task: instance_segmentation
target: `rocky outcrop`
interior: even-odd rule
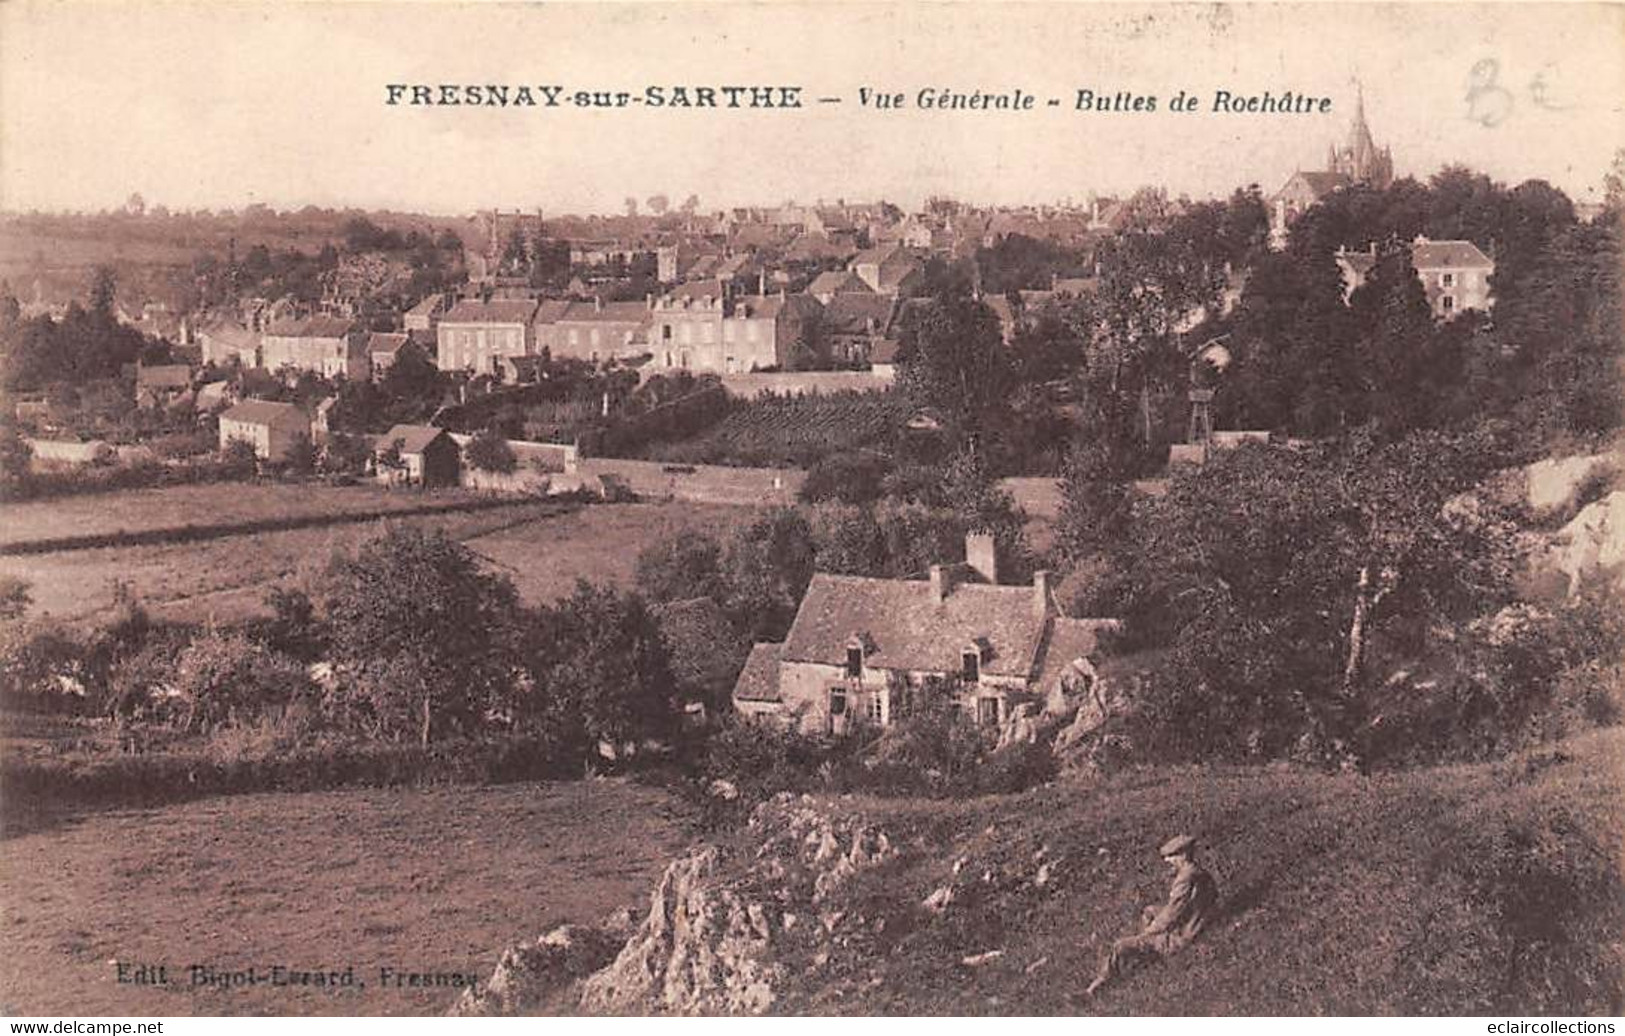
[[[702,846],[669,866],[651,896],[648,912],[630,934],[605,947],[602,929],[561,928],[531,945],[506,952],[489,982],[459,1002],[459,1014],[515,1014],[554,1002],[587,1014],[760,1015],[778,1006],[787,977],[822,967],[860,930],[868,935],[884,922],[835,903],[853,879],[898,857],[887,833],[856,815],[834,817],[808,800],[782,795],[754,810],[747,830],[748,849],[727,850],[715,845]]]
[[[1575,593],[1586,578],[1597,576],[1613,580],[1616,585],[1625,590],[1625,490],[1616,490],[1601,499],[1587,505],[1552,538],[1551,545],[1542,560],[1545,566],[1567,577],[1569,594]]]
[[[1625,466],[1620,453],[1600,453],[1547,459],[1529,465],[1525,470],[1525,489],[1526,503],[1537,518],[1570,513],[1581,503],[1580,496],[1589,482],[1612,475]]]
[[[503,953],[489,980],[479,987],[465,991],[450,1013],[457,1016],[497,1016],[531,1014],[542,1011],[573,982],[609,964],[624,944],[631,926],[611,924],[599,927],[566,924],[540,937],[535,943],[513,947]]]

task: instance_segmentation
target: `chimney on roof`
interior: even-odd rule
[[[967,534],[965,545],[967,562],[971,569],[978,573],[985,582],[992,584],[998,583],[996,552],[994,537],[988,533],[974,532]]]
[[[603,299],[601,295],[595,295],[594,300],[594,304],[595,312],[602,312],[604,307]]]
[[[1041,570],[1034,571],[1033,578],[1033,596],[1032,603],[1034,617],[1041,619],[1049,618],[1053,611],[1049,570]]]
[[[759,271],[758,284],[758,294],[765,297],[766,293],[766,274],[765,268]]]
[[[931,594],[933,602],[939,604],[943,603],[952,591],[953,585],[954,566],[932,565],[929,568],[929,579]]]

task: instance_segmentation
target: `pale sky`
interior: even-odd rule
[[[881,197],[912,205],[934,192],[983,203],[1026,203],[1125,191],[1145,182],[1203,197],[1256,181],[1269,193],[1296,168],[1321,168],[1328,143],[1345,137],[1359,77],[1374,138],[1393,147],[1398,173],[1423,177],[1459,161],[1510,183],[1544,177],[1580,200],[1596,200],[1614,150],[1625,144],[1625,8],[1588,4],[1386,5],[822,4],[186,3],[10,0],[0,5],[0,209],[93,209],[118,206],[133,192],[173,208],[338,205],[459,213],[494,205],[557,212],[619,211],[623,197],[700,195],[704,206]],[[807,107],[798,111],[739,111],[417,108],[384,105],[387,83],[544,84],[641,92],[646,85],[801,85]],[[1333,98],[1329,114],[1275,116],[1167,111],[1179,89],[1203,96],[1291,91]],[[913,107],[921,88],[1034,93],[1039,108],[1021,113],[925,112]],[[1470,117],[1474,67],[1488,60],[1510,106],[1494,127]],[[1155,95],[1155,114],[1077,112],[1077,89]],[[909,95],[905,111],[867,111],[857,103],[860,86]],[[1497,99],[1480,92],[1477,115]]]

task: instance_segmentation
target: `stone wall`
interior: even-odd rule
[[[890,377],[867,371],[811,371],[807,372],[783,372],[726,374],[720,378],[728,394],[742,398],[752,398],[767,393],[796,396],[815,393],[828,394],[846,391],[887,391],[894,384]]]
[[[709,465],[692,465],[596,457],[578,459],[574,473],[588,479],[608,477],[618,480],[640,496],[659,499],[671,499],[748,506],[782,505],[794,503],[807,473],[798,469],[728,467]]]

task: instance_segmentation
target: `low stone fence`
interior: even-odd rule
[[[521,468],[534,471],[543,468],[550,473],[574,472],[579,452],[575,445],[518,440],[507,440]],[[462,448],[466,448],[474,436],[452,432],[450,437]]]
[[[782,468],[753,468],[679,464],[606,458],[583,458],[578,461],[576,473],[588,481],[609,479],[644,497],[751,506],[794,503],[806,476],[803,470]]]
[[[117,461],[117,450],[102,440],[93,440],[88,442],[38,439],[29,438],[24,440],[30,447],[35,461],[69,465],[108,464]]]

